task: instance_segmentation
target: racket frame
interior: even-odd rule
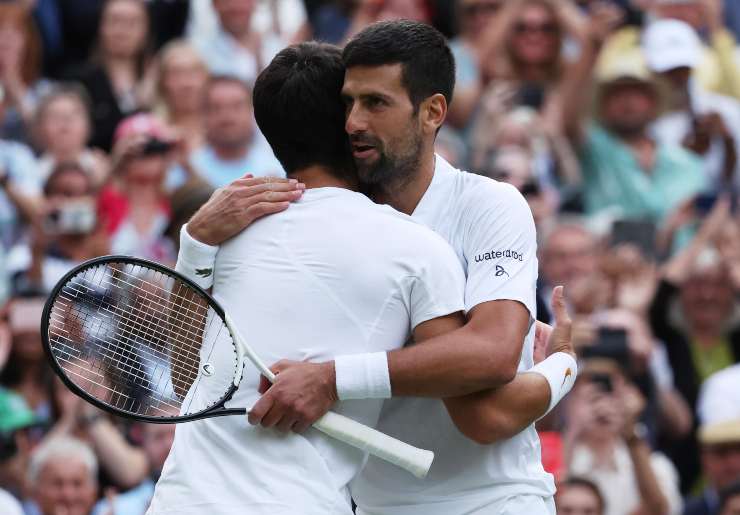
[[[41,330],[43,347],[53,371],[74,394],[106,412],[128,419],[151,423],[166,424],[185,422],[230,415],[243,415],[247,412],[246,408],[225,408],[225,403],[231,400],[240,383],[243,373],[245,355],[242,342],[228,323],[224,324],[229,332],[235,347],[237,358],[236,372],[229,389],[211,408],[189,415],[161,417],[135,414],[108,404],[89,394],[71,380],[61,366],[52,350],[49,333],[51,313],[61,290],[66,287],[73,278],[82,272],[97,266],[114,263],[146,266],[178,280],[194,290],[207,301],[209,306],[226,322],[226,311],[204,290],[192,281],[173,270],[153,261],[124,255],[110,255],[91,259],[75,267],[62,277],[49,294],[42,313]]]

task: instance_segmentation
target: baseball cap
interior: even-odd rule
[[[654,72],[661,73],[678,68],[688,67],[693,68],[699,64],[702,56],[702,42],[694,29],[685,22],[675,19],[662,19],[649,24],[642,36],[642,46],[648,66]]]
[[[169,139],[169,132],[165,124],[155,116],[149,113],[138,113],[123,119],[118,125],[114,134],[114,141],[118,141],[123,138],[139,135],[147,136],[152,139],[161,140],[165,140]]]
[[[28,406],[23,397],[7,389],[0,388],[0,433],[5,434],[10,434],[17,430],[35,425],[40,422],[38,418]]]

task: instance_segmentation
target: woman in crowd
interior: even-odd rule
[[[201,146],[203,139],[204,126],[202,117],[203,103],[203,97],[208,79],[208,71],[204,62],[192,46],[183,40],[176,40],[167,44],[161,51],[159,55],[159,74],[157,84],[157,97],[156,107],[161,114],[166,123],[175,129],[184,140],[187,151],[191,152]]]
[[[78,86],[70,84],[53,90],[42,98],[37,109],[35,119],[35,133],[38,146],[43,152],[39,162],[39,172],[42,177],[47,178],[54,168],[61,163],[75,163],[90,174],[95,186],[100,186],[105,181],[108,170],[108,161],[106,155],[99,150],[90,149],[86,145],[91,133],[91,124],[89,110],[89,100],[84,90]]]
[[[155,117],[149,114],[138,114],[124,120],[116,131],[111,182],[102,190],[98,198],[98,210],[110,240],[112,253],[134,255],[172,265],[175,260],[174,249],[164,234],[171,217],[170,204],[164,190],[164,182],[167,171],[173,160],[174,143],[166,127]]]
[[[0,6],[0,80],[7,111],[0,130],[0,137],[25,141],[27,137],[25,124],[32,120],[38,98],[50,84],[40,77],[42,54],[41,42],[29,11],[22,2],[2,2]]]
[[[103,8],[99,27],[98,46],[90,66],[79,74],[78,79],[86,89],[92,101],[93,130],[90,145],[110,152],[115,127],[124,117],[140,108],[144,78],[148,63],[149,31],[149,20],[145,3],[141,0],[108,0]]]

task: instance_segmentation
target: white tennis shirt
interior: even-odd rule
[[[326,361],[338,355],[390,350],[404,345],[413,327],[422,322],[464,309],[464,274],[453,251],[443,239],[410,218],[386,206],[377,205],[359,193],[337,188],[308,189],[287,211],[262,219],[220,247],[216,260],[213,294],[229,313],[243,336],[268,365],[282,359]],[[231,416],[180,424],[149,510],[149,514],[351,515],[347,485],[364,463],[365,455],[312,429],[300,435],[249,425],[245,417]],[[363,423],[376,426],[382,400],[361,400],[340,402],[334,410]],[[229,407],[251,407],[258,398],[258,371],[247,361],[242,382]]]
[[[361,515],[449,515],[492,514],[494,505],[509,497],[521,495],[552,496],[555,491],[553,477],[542,468],[539,438],[533,425],[511,439],[492,445],[480,445],[465,437],[454,425],[440,400],[415,398],[395,398],[385,401],[378,429],[421,448],[433,450],[436,456],[427,479],[419,479],[371,457],[360,476],[350,486]],[[431,183],[412,216],[432,229],[450,243],[465,271],[465,300],[466,312],[484,302],[503,299],[519,301],[536,317],[536,283],[538,270],[536,252],[536,232],[531,212],[524,198],[510,185],[455,169],[440,156],[436,156],[435,174]],[[525,340],[519,371],[533,367],[534,324]]]

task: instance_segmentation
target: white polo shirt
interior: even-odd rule
[[[337,188],[322,188],[309,190],[285,212],[259,220],[245,231],[221,246],[216,259],[213,294],[229,313],[246,340],[268,365],[282,359],[326,361],[338,355],[390,350],[402,346],[418,323],[464,309],[464,274],[450,246],[435,233],[389,207],[377,205],[359,193]],[[177,425],[175,440],[152,501],[149,514],[210,515],[245,513],[252,515],[352,515],[347,485],[364,464],[365,454],[311,429],[301,435],[248,425],[246,417],[230,416]],[[334,410],[373,427],[381,411],[381,399],[340,402]],[[247,362],[242,382],[229,407],[251,407],[258,398],[258,371]]]
[[[494,505],[509,497],[523,495],[550,497],[555,491],[553,477],[542,468],[539,437],[532,425],[511,439],[492,445],[482,446],[465,437],[454,425],[440,400],[398,397],[385,401],[378,428],[413,445],[435,451],[436,457],[427,479],[419,479],[371,457],[359,478],[352,483],[351,491],[360,515],[448,515],[491,514]],[[412,216],[434,230],[452,245],[465,271],[465,306],[467,311],[484,302],[505,299],[521,302],[529,311],[532,318],[536,318],[535,296],[537,275],[536,234],[531,212],[525,200],[513,186],[456,169],[437,155],[435,173],[431,183]],[[534,324],[525,339],[519,371],[533,367]]]

